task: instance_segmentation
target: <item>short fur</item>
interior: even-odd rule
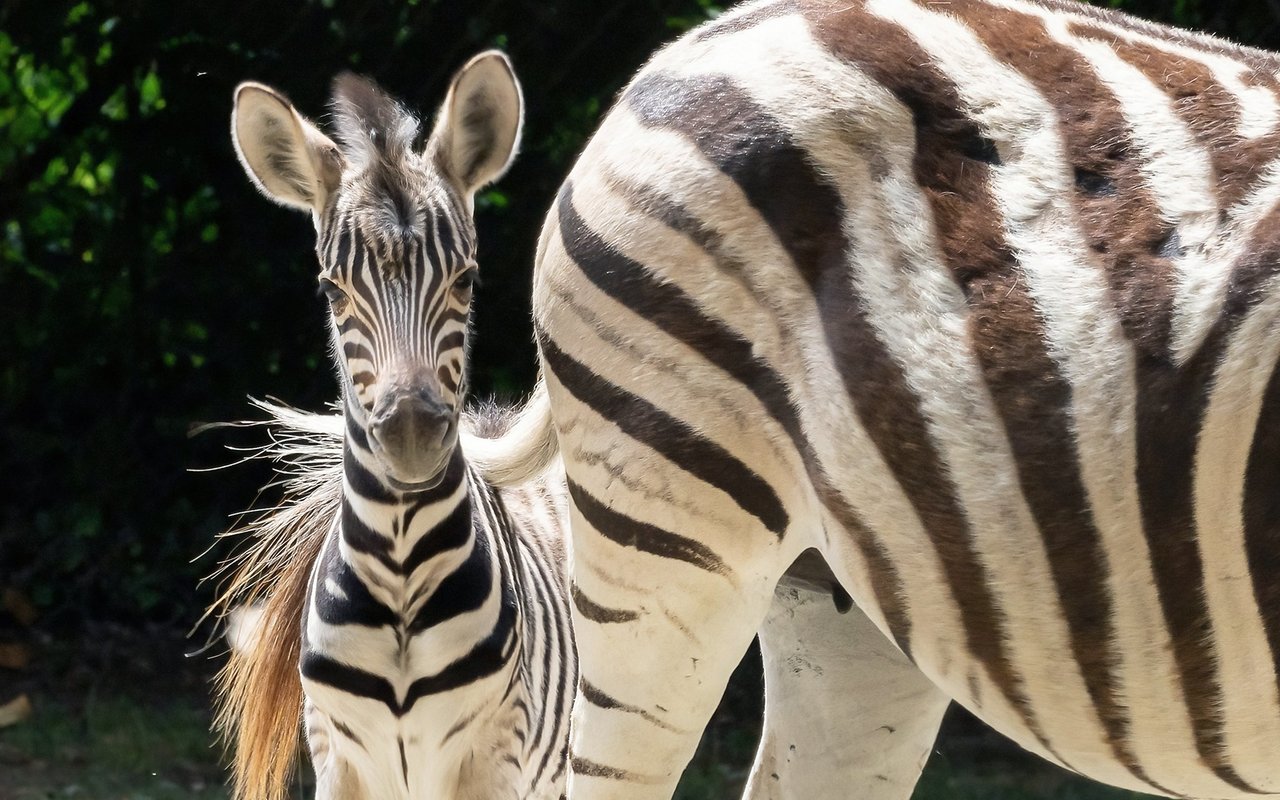
[[[219,725],[233,745],[236,798],[282,799],[297,751],[299,721],[304,722],[320,798],[558,797],[563,793],[569,700],[577,676],[559,536],[564,527],[563,488],[540,482],[500,495],[478,478],[454,443],[465,391],[466,334],[475,272],[475,232],[469,205],[474,192],[501,174],[514,155],[522,113],[519,86],[505,56],[492,50],[475,57],[456,74],[429,142],[419,144],[417,119],[368,80],[345,74],[334,85],[336,145],[271,88],[247,83],[238,90],[232,133],[251,179],[273,200],[314,212],[321,286],[331,305],[331,329],[343,398],[341,416],[306,415],[266,404],[275,443],[259,455],[286,462],[285,502],[243,526],[253,537],[244,555],[224,567],[228,585],[213,610],[228,619],[229,639],[238,650],[219,680]],[[464,449],[493,450],[486,438],[507,427],[498,413],[481,413]],[[316,167],[330,152],[342,166],[338,178]]]

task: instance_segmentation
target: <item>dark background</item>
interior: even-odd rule
[[[139,630],[188,630],[212,595],[198,580],[212,571],[224,545],[203,556],[234,512],[252,503],[267,474],[260,464],[207,473],[190,471],[235,461],[225,446],[255,442],[252,433],[217,431],[190,438],[193,424],[244,418],[247,396],[273,396],[314,411],[335,397],[307,216],[274,206],[256,194],[236,162],[228,131],[232,89],[242,79],[262,80],[288,93],[303,112],[322,122],[330,78],[348,68],[373,77],[428,119],[440,101],[451,73],[473,53],[493,45],[508,51],[524,84],[527,109],[523,154],[503,182],[477,199],[482,284],[478,292],[473,370],[476,394],[514,398],[531,385],[534,373],[528,302],[532,256],[539,225],[560,180],[617,91],[657,46],[722,10],[713,0],[546,0],[539,2],[397,0],[45,2],[0,0],[0,406],[0,584],[33,601],[45,636],[73,641],[104,624]],[[1280,0],[1117,0],[1112,6],[1265,47],[1280,41]]]

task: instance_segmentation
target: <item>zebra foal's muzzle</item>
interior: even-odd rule
[[[428,383],[415,382],[389,386],[377,399],[369,419],[368,430],[370,445],[375,457],[381,462],[392,485],[400,490],[423,490],[438,485],[457,441],[456,417],[453,411]]]

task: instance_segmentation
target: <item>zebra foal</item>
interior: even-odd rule
[[[572,718],[570,799],[669,798],[735,663],[758,631],[766,660],[766,729],[748,793],[752,798],[908,798],[948,700],[956,700],[1033,752],[1097,780],[1150,793],[1201,798],[1280,797],[1280,145],[1280,58],[1063,0],[766,0],[738,7],[659,52],[622,93],[563,185],[540,240],[534,279],[535,324],[547,397],[525,413],[523,431],[556,431],[571,501],[574,620],[582,676]],[[798,603],[783,579],[800,563],[810,582],[835,583],[858,607],[842,619],[831,602]],[[494,473],[516,477],[541,459],[499,460]]]
[[[269,405],[276,444],[267,454],[289,464],[288,500],[252,524],[253,544],[232,570],[230,584],[216,608],[253,604],[258,618],[232,632],[235,652],[218,680],[219,723],[232,743],[235,797],[272,800],[284,798],[302,717],[321,800],[479,800],[562,797],[565,784],[568,708],[576,683],[564,547],[566,496],[557,472],[497,491],[471,466],[459,438],[472,286],[477,273],[472,205],[474,191],[500,176],[514,155],[521,121],[520,91],[505,55],[490,51],[473,58],[456,76],[425,147],[414,149],[418,120],[366,80],[344,75],[335,82],[333,105],[338,145],[296,112],[284,96],[260,84],[244,83],[237,90],[231,133],[248,177],[271,199],[313,214],[321,288],[330,303],[331,330],[342,391],[341,416],[306,415]],[[497,422],[482,415],[470,419],[480,450]]]

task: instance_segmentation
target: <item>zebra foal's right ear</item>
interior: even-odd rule
[[[263,194],[280,204],[302,210],[321,211],[327,199],[338,187],[343,167],[343,159],[336,145],[298,112],[282,94],[262,84],[246,81],[236,88],[232,118],[232,137],[238,157],[250,178]]]
[[[498,179],[509,167],[518,149],[523,119],[523,102],[521,88],[509,59],[501,51],[489,50],[479,54],[466,63],[454,77],[446,99],[439,113],[428,147],[441,167],[469,203],[478,189]]]

